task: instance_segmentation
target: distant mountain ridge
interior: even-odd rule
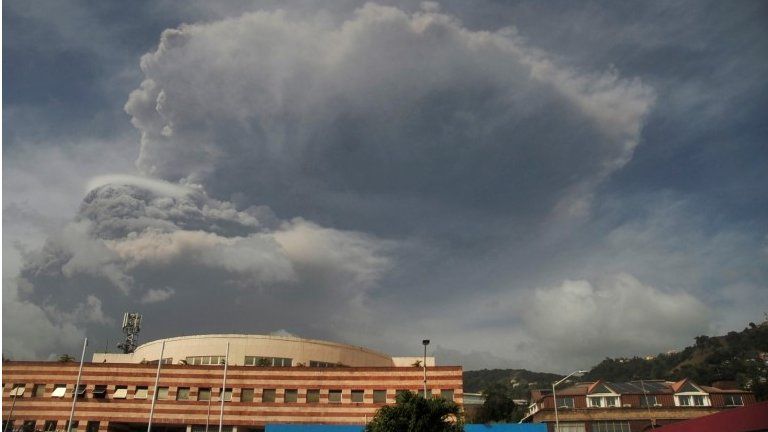
[[[644,379],[661,379],[673,381],[688,378],[699,384],[741,388],[753,391],[759,400],[768,399],[768,338],[768,320],[758,325],[751,323],[742,332],[730,332],[726,335],[717,337],[699,336],[695,338],[695,344],[680,351],[660,354],[655,356],[624,358],[607,358],[595,366],[580,381],[594,381],[598,379],[617,382]],[[525,397],[531,389],[547,387],[564,376],[556,374],[541,372],[533,372],[523,369],[486,369],[464,372],[464,392],[480,392],[493,383],[502,383],[511,387],[516,397]]]

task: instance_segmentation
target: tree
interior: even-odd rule
[[[513,399],[512,388],[503,383],[493,383],[482,392],[485,398],[481,411],[480,417],[483,422],[511,422],[516,420],[517,414],[515,409],[516,405]]]
[[[454,402],[439,398],[426,399],[419,395],[409,392],[404,392],[397,397],[396,404],[385,406],[379,409],[373,419],[366,427],[366,432],[463,432],[463,422],[461,410]]]
[[[65,353],[66,354],[60,354],[58,357],[58,362],[70,362],[75,361],[75,358],[74,357],[70,355]]]
[[[272,362],[271,359],[263,357],[262,357],[258,359],[256,363],[256,366],[263,367],[267,367],[272,366]]]

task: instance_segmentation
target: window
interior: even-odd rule
[[[86,393],[86,385],[84,384],[80,384],[77,389],[77,397],[80,398],[84,398]]]
[[[57,425],[57,421],[55,420],[46,420],[44,424],[44,432],[52,432],[56,431]]]
[[[625,421],[592,421],[592,432],[631,432],[629,422]]]
[[[586,432],[585,423],[565,422],[559,424],[560,432]]]
[[[360,403],[364,402],[364,390],[352,390],[351,393],[351,401],[354,403]]]
[[[116,386],[114,396],[113,394],[113,399],[126,399],[127,397],[127,386]]]
[[[17,384],[13,384],[13,386],[9,394],[9,396],[22,397],[23,394],[25,390],[25,384],[23,383],[15,383]]]
[[[652,407],[657,406],[657,400],[655,395],[650,395],[646,396],[640,396],[640,406],[643,408]]]
[[[262,396],[262,402],[275,402],[276,390],[274,389],[263,389]]]
[[[241,402],[253,402],[254,390],[253,388],[243,388],[241,391],[241,396],[240,398]]]
[[[198,401],[209,401],[211,398],[211,388],[199,388],[198,391]]]
[[[189,365],[223,365],[225,361],[225,356],[215,356],[190,356],[186,357],[186,363]]]
[[[342,390],[329,390],[329,394],[328,399],[329,403],[341,403]]]
[[[70,432],[76,432],[77,429],[79,425],[79,421],[72,421],[72,422],[67,429]]]
[[[311,367],[320,367],[327,368],[336,366],[336,364],[335,363],[319,361],[310,360],[309,365]]]
[[[277,367],[288,367],[292,366],[292,359],[290,358],[271,357],[253,356],[245,356],[244,361],[245,366]]]
[[[679,404],[679,406],[689,406],[691,405],[690,396],[678,396]]]
[[[615,396],[604,397],[605,405],[608,407],[614,407],[618,406],[618,400],[619,398]]]
[[[43,397],[45,392],[45,385],[43,384],[35,384],[33,387],[32,393],[31,397]]]
[[[232,388],[225,388],[224,391],[223,396],[223,400],[226,401],[231,401],[232,397]]]
[[[573,409],[574,407],[574,398],[572,397],[558,397],[557,400],[557,404],[558,408]]]
[[[27,420],[23,422],[22,427],[22,431],[25,432],[34,432],[35,428],[35,425],[36,421],[34,420]]]
[[[172,358],[163,358],[162,360],[162,364],[172,364]],[[151,360],[153,361],[148,361],[147,364],[154,365],[158,364],[158,360]]]
[[[148,387],[146,386],[136,386],[136,391],[134,395],[134,399],[147,399],[148,393]]]
[[[97,421],[88,421],[86,427],[86,432],[98,432],[99,428],[99,422]]]
[[[54,384],[54,389],[51,395],[53,397],[61,398],[65,396],[66,390],[66,385],[64,384]]]
[[[743,400],[741,395],[725,395],[724,397],[726,406],[742,406],[743,404]]]
[[[158,387],[157,390],[157,395],[156,399],[159,400],[163,400],[168,399],[168,395],[169,389],[168,387]]]
[[[373,393],[373,402],[376,403],[386,403],[386,390],[374,390]]]
[[[286,389],[284,395],[284,402],[289,403],[293,403],[297,402],[298,398],[298,390],[296,389]]]
[[[179,401],[185,400],[189,400],[190,387],[179,387],[177,390],[176,396],[176,400]]]
[[[396,391],[396,398],[399,398],[400,396],[405,394],[409,390],[399,389],[397,390]]]
[[[95,385],[93,392],[93,398],[96,399],[105,399],[106,397],[107,390],[107,386],[105,385]]]
[[[454,399],[454,390],[452,389],[443,389],[440,394],[441,398],[442,398],[449,401],[453,401]]]
[[[309,389],[308,391],[307,389],[306,402],[309,403],[319,403],[319,399],[320,391],[319,389]]]
[[[696,406],[703,406],[705,405],[704,396],[698,395],[694,395],[693,397],[692,395],[693,405]]]

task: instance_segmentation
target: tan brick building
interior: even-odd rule
[[[266,423],[312,423],[365,424],[381,406],[394,403],[398,391],[420,391],[423,387],[423,369],[412,365],[396,366],[392,363],[388,366],[332,366],[334,356],[352,355],[328,352],[313,361],[322,363],[321,367],[298,365],[280,349],[275,351],[239,352],[243,362],[249,357],[280,359],[281,366],[257,366],[258,362],[248,360],[253,366],[234,366],[240,362],[230,355],[224,395],[223,423],[227,430],[238,432],[262,430]],[[108,363],[106,358],[93,355],[101,361],[84,365],[73,424],[78,432],[117,432],[146,431],[152,400],[157,395],[152,430],[166,432],[203,432],[207,423],[210,431],[218,430],[224,367],[209,359],[207,364],[181,364],[202,355],[198,344],[192,352],[177,350],[172,362],[164,354],[157,392],[154,387],[158,359],[141,358],[145,363]],[[41,430],[66,430],[78,373],[79,363],[7,361],[3,363],[3,422],[10,416],[14,427]],[[428,366],[427,371],[428,393],[462,403],[462,368],[458,366]],[[218,356],[222,350],[217,344],[209,344],[208,354]],[[301,352],[301,339],[294,348]]]

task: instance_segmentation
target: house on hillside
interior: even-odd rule
[[[700,385],[685,379],[677,382],[671,382],[658,380],[623,382],[612,382],[602,381],[578,383],[557,391],[555,399],[550,391],[537,390],[532,392],[532,399],[525,422],[546,423],[549,431],[555,431],[556,405],[560,432],[636,432],[649,430],[654,427],[711,414],[732,408],[756,403],[754,395],[744,390],[719,388]]]

